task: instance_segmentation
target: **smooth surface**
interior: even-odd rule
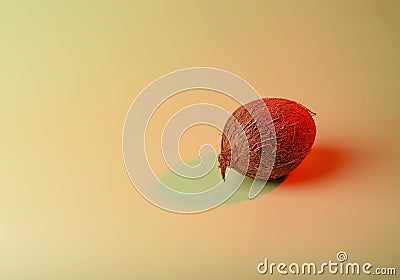
[[[259,275],[255,267],[266,257],[275,262],[322,262],[335,259],[338,251],[346,251],[351,261],[370,262],[376,266],[399,268],[400,261],[399,142],[400,5],[398,1],[246,1],[233,5],[231,1],[175,2],[93,1],[0,1],[0,8],[0,275],[2,279],[268,279],[271,275]],[[133,187],[124,168],[121,145],[124,120],[132,100],[151,81],[169,72],[192,66],[216,67],[235,73],[251,83],[262,96],[285,97],[299,102],[316,112],[317,136],[314,149],[307,159],[277,187],[255,199],[229,204],[198,215],[182,215],[166,212],[147,202]],[[201,102],[212,102],[231,112],[238,106],[233,100],[213,92],[189,91],[168,100],[156,113],[149,126],[149,159],[156,173],[164,175],[167,169],[161,157],[161,132],[168,118],[184,106]],[[209,143],[219,150],[220,133],[211,127],[197,126],[185,132],[180,143],[181,156],[186,162],[196,158],[201,145]],[[328,274],[325,278],[341,278]],[[294,279],[310,277],[287,276]]]

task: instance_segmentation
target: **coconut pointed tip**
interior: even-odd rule
[[[221,153],[218,157],[219,165],[220,170],[221,168],[221,176],[224,181],[225,181],[225,176],[227,164],[227,162],[224,155]]]

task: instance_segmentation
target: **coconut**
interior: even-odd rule
[[[300,164],[311,150],[316,134],[316,127],[313,117],[315,114],[301,104],[287,99],[279,98],[262,98],[243,105],[236,109],[227,121],[224,127],[221,143],[221,152],[218,158],[221,175],[224,180],[227,166],[232,168],[244,175],[259,180],[273,180],[286,175]]]

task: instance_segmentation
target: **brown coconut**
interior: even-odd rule
[[[225,181],[226,168],[229,167],[248,177],[261,180],[271,180],[279,178],[286,175],[300,164],[310,151],[315,139],[316,131],[315,123],[313,117],[315,114],[302,105],[293,101],[281,98],[262,98],[264,99],[255,100],[237,108],[227,121],[224,128],[221,143],[221,152],[218,159],[222,177]]]

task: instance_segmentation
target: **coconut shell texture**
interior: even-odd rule
[[[221,144],[221,152],[218,159],[222,177],[225,181],[225,174],[227,166],[232,168],[244,175],[255,179],[264,180],[273,180],[286,175],[300,164],[311,150],[316,134],[316,127],[313,117],[315,114],[300,104],[293,101],[281,98],[265,98],[256,100],[239,107],[230,117],[224,127]],[[268,108],[270,115],[266,110]]]

